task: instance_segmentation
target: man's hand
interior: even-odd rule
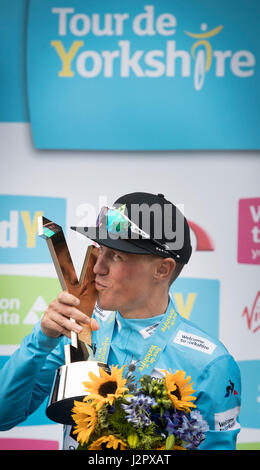
[[[45,312],[41,321],[41,328],[44,334],[50,337],[56,338],[62,335],[64,335],[70,338],[71,336],[71,330],[79,334],[83,328],[78,324],[80,323],[87,325],[93,330],[97,330],[99,326],[96,320],[89,317],[81,312],[78,308],[80,305],[80,300],[76,297],[66,291],[62,291],[54,301],[52,301]],[[75,322],[71,320],[73,318]]]

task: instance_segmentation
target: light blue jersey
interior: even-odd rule
[[[240,407],[241,390],[240,371],[235,361],[220,341],[214,339],[190,322],[182,318],[176,311],[171,299],[166,314],[146,319],[125,319],[118,313],[104,311],[96,308],[93,315],[99,323],[100,329],[93,333],[93,343],[96,347],[96,358],[110,364],[122,366],[137,360],[136,367],[140,369],[140,374],[145,374],[152,363],[152,375],[161,377],[165,369],[174,372],[182,369],[191,377],[197,398],[196,405],[209,426],[205,441],[201,444],[200,449],[215,450],[232,450],[236,448],[236,439],[240,428],[238,415]],[[0,398],[0,430],[7,430],[22,422],[35,411],[50,392],[56,369],[64,363],[64,345],[70,341],[65,337],[55,339],[44,336],[38,323],[29,336],[25,337],[20,347],[12,356],[0,372],[1,393]],[[153,347],[153,354],[145,354],[152,340],[155,344],[160,330],[168,333],[169,327],[167,319],[171,319],[171,331],[168,336],[167,344]],[[68,428],[64,435],[67,441],[72,440]],[[65,441],[64,449],[69,448]],[[169,315],[173,310],[175,315]]]

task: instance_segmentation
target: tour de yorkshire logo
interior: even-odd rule
[[[183,32],[192,38],[199,39],[191,46],[191,54],[193,59],[195,63],[194,72],[194,88],[199,91],[202,87],[205,79],[205,75],[210,69],[212,65],[212,60],[213,54],[212,47],[208,39],[213,37],[222,32],[223,26],[221,25],[209,31],[206,31],[208,27],[206,23],[201,23],[201,30],[206,32],[194,33],[186,31]],[[218,69],[218,74],[220,74],[221,68],[219,64],[217,65]],[[220,57],[215,52],[214,54],[216,58]],[[222,75],[224,69],[222,64]]]
[[[102,75],[107,78],[119,77],[126,78],[131,76],[152,78],[163,77],[189,77],[193,79],[194,88],[197,92],[202,89],[206,76],[209,72],[216,77],[225,77],[231,74],[240,78],[246,78],[254,75],[255,55],[247,49],[235,50],[235,46],[228,48],[228,37],[225,33],[229,34],[229,25],[225,26],[220,24],[210,29],[206,22],[200,23],[200,31],[187,31],[179,26],[176,16],[170,13],[157,14],[153,5],[144,6],[145,12],[136,15],[131,18],[129,14],[95,13],[91,15],[75,12],[75,8],[52,8],[51,13],[55,15],[56,25],[55,35],[61,38],[50,40],[50,46],[56,54],[55,71],[59,77],[73,78],[77,75],[87,79],[91,79]],[[109,36],[109,44],[115,46],[113,35],[119,40],[115,50],[102,50],[102,45],[107,44],[104,36]],[[158,44],[164,48],[148,49],[149,45],[155,45],[153,37],[158,37]],[[182,41],[185,45],[185,49],[178,48]],[[170,39],[176,34],[177,40]],[[71,38],[78,39],[71,42]],[[190,46],[188,40],[189,37],[191,41]],[[160,39],[165,38],[165,43]]]

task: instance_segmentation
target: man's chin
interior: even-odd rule
[[[114,303],[113,304],[111,300],[110,303],[107,299],[107,301],[100,296],[100,293],[97,298],[97,304],[100,309],[105,310],[112,311],[117,310],[117,309]]]

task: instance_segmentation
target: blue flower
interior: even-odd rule
[[[209,427],[207,423],[203,418],[200,412],[196,410],[197,411],[191,411],[190,415],[190,419],[193,429],[195,429],[201,432],[205,432],[209,430]]]
[[[127,397],[127,401],[131,403],[122,405],[127,415],[126,417],[128,421],[138,426],[149,426],[152,422],[150,418],[151,407],[156,405],[156,401],[152,398],[143,394],[140,394],[136,396]]]
[[[174,434],[179,437],[186,435],[186,431],[188,431],[189,427],[189,422],[187,417],[183,411],[179,411],[174,409],[170,411],[166,410],[163,415],[164,418],[166,423],[166,432],[169,434]]]
[[[187,444],[187,448],[190,449],[194,449],[198,447],[205,439],[205,435],[204,433],[209,430],[209,427],[207,423],[203,418],[199,411],[191,411],[190,416],[190,430],[189,439]]]
[[[187,416],[183,411],[173,410],[165,410],[163,416],[165,423],[165,429],[168,435],[173,434],[182,441],[185,448],[190,449],[196,449],[201,443],[205,438],[204,432],[208,431],[209,428],[206,422],[201,415],[199,411],[193,411]]]

